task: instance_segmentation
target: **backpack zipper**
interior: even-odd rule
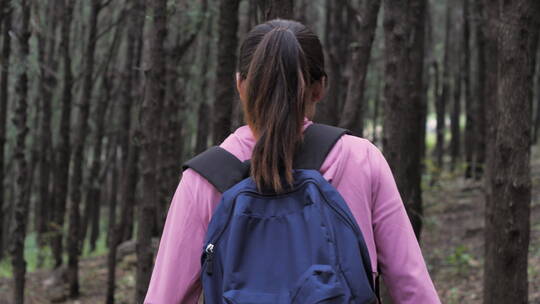
[[[206,267],[205,268],[206,272],[208,275],[212,275],[213,271],[213,261],[214,249],[214,245],[211,243],[209,243],[206,247],[205,251],[206,255],[206,260],[205,258],[206,263]]]

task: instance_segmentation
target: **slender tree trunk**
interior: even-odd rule
[[[197,115],[197,134],[195,148],[195,153],[197,154],[207,149],[208,144],[208,138],[210,130],[209,122],[207,116],[210,111],[209,98],[208,94],[206,93],[209,85],[208,73],[209,67],[209,60],[211,52],[212,42],[212,29],[213,19],[211,15],[207,21],[205,39],[201,39],[203,46],[201,74],[202,78],[201,93],[202,94]],[[252,5],[251,1],[249,5]]]
[[[288,19],[292,19],[294,16],[294,5],[293,0],[258,0],[259,5],[262,12],[265,20],[271,20],[277,18]]]
[[[59,6],[57,1],[47,3],[46,8],[47,12],[46,17],[50,18],[50,22],[41,24],[45,29],[43,32],[37,31],[38,47],[38,58],[41,78],[39,85],[39,89],[43,113],[40,129],[39,144],[41,150],[39,162],[40,181],[39,198],[36,202],[36,219],[35,224],[37,231],[37,241],[39,249],[38,258],[38,266],[41,267],[44,261],[44,249],[47,242],[46,233],[49,229],[49,222],[52,212],[47,206],[52,206],[54,201],[51,194],[52,178],[52,170],[54,167],[52,146],[52,109],[53,95],[57,85],[57,78],[56,74],[58,66],[56,50],[56,43],[55,39],[58,25],[57,13]]]
[[[147,60],[145,71],[146,79],[146,85],[145,96],[141,111],[141,155],[143,195],[138,214],[139,224],[136,249],[137,255],[137,266],[135,295],[134,302],[139,303],[143,302],[150,279],[153,262],[153,252],[151,244],[152,228],[156,205],[159,203],[157,195],[159,188],[157,184],[157,173],[155,161],[157,154],[155,147],[156,140],[155,135],[160,133],[158,119],[162,111],[165,95],[166,67],[164,45],[166,35],[167,13],[167,0],[156,0],[151,3],[153,19],[148,45]]]
[[[375,35],[375,31],[377,24],[378,14],[381,2],[380,0],[370,0],[363,2],[363,6],[358,11],[359,15],[356,16],[358,24],[357,39],[356,41],[357,45],[352,54],[352,74],[348,84],[347,97],[343,109],[339,125],[351,131],[358,136],[363,136],[364,108],[365,83],[369,65],[372,45]]]
[[[384,11],[385,53],[386,60],[385,73],[384,129],[383,140],[383,150],[386,158],[396,177],[398,187],[416,235],[420,239],[422,209],[421,190],[421,154],[419,150],[421,146],[419,135],[420,131],[422,90],[426,0],[402,0],[396,1],[384,0]],[[410,75],[416,75],[411,79]]]
[[[327,67],[329,74],[327,81],[328,85],[328,91],[325,98],[318,104],[315,119],[318,122],[334,125],[339,123],[339,117],[342,112],[342,106],[346,100],[347,80],[344,74],[345,67],[348,64],[350,39],[350,27],[346,18],[347,12],[344,1],[326,0],[326,13],[325,36],[324,43],[326,47],[327,60],[328,62]]]
[[[442,89],[441,95],[437,99],[436,107],[437,119],[436,135],[437,133],[436,142],[436,160],[437,166],[441,171],[443,168],[443,161],[445,146],[445,132],[446,106],[448,103],[450,96],[450,45],[451,25],[450,27],[451,19],[451,6],[448,0],[446,7],[446,20],[445,31],[444,54],[443,62]]]
[[[101,204],[102,188],[110,161],[107,152],[110,148],[102,151],[106,125],[114,125],[115,118],[113,109],[110,109],[109,114],[106,114],[109,108],[110,101],[116,99],[112,89],[113,85],[110,70],[115,68],[111,67],[114,63],[118,52],[118,48],[121,37],[122,27],[118,26],[115,33],[107,54],[102,78],[102,89],[103,93],[97,106],[95,124],[96,124],[95,141],[92,162],[90,166],[89,185],[86,195],[86,205],[85,216],[91,224],[90,243],[90,250],[94,252],[99,234],[99,228]],[[107,139],[109,148],[113,144],[110,135]],[[107,123],[105,122],[108,116],[110,117]],[[84,237],[81,237],[81,242],[84,242]],[[107,155],[102,158],[102,154]],[[105,164],[104,168],[102,168],[102,164]]]
[[[74,139],[73,166],[73,174],[72,176],[69,215],[68,242],[68,277],[69,281],[70,297],[75,298],[79,296],[78,259],[80,252],[80,211],[81,191],[83,174],[84,148],[88,130],[88,120],[92,95],[94,63],[94,55],[96,46],[97,26],[98,17],[101,6],[101,0],[92,0],[90,16],[88,41],[84,59],[85,61],[85,73],[84,77],[83,90],[79,107],[79,116],[77,120],[76,135]]]
[[[85,203],[80,225],[79,242],[80,249],[84,247],[84,241],[86,237],[89,223],[91,218],[92,208],[96,208],[99,203],[96,198],[99,198],[100,186],[96,181],[99,175],[100,169],[102,142],[104,131],[105,116],[108,101],[100,98],[96,111],[96,134],[92,162],[90,165],[90,173],[88,177],[89,185],[86,195]],[[92,81],[98,77],[94,75],[94,57],[96,45],[97,23],[101,7],[101,0],[92,0],[91,7],[90,26],[85,59],[86,71],[85,69],[82,103],[92,101]],[[111,49],[115,48],[118,33],[118,29],[111,45]],[[106,95],[110,95],[106,82],[109,80],[103,80]],[[127,39],[128,44],[127,49],[131,48],[132,39]],[[110,60],[107,60],[105,70],[109,70]],[[77,139],[83,144],[83,149],[85,140]],[[109,51],[109,56],[112,56],[111,52]],[[102,77],[106,78],[107,74]],[[128,56],[126,60],[130,60]]]
[[[118,162],[119,162],[116,153],[114,153],[112,158],[113,164],[111,170],[112,174],[111,179],[111,191],[108,198],[109,202],[108,244],[109,250],[107,258],[107,268],[108,272],[107,277],[107,281],[106,304],[114,304],[115,279],[116,267],[116,257],[119,234],[118,228],[116,222],[117,197],[118,177],[119,173]],[[112,140],[117,141],[117,138]],[[115,147],[116,143],[112,145]]]
[[[494,200],[491,178],[494,168],[493,164],[496,132],[495,124],[497,123],[497,113],[496,109],[497,105],[498,76],[498,52],[497,41],[499,21],[499,1],[494,1],[483,0],[482,6],[481,27],[485,41],[484,53],[480,55],[485,58],[485,83],[483,95],[484,101],[484,110],[485,126],[484,134],[485,151],[482,169],[482,175],[484,176],[485,222],[484,234],[485,242],[484,251],[485,251],[484,274],[484,286],[496,286],[497,278],[489,275],[492,268],[496,266],[494,253],[497,245],[492,241],[496,239],[496,233],[494,227],[495,205],[500,199]],[[491,303],[487,300],[492,298],[493,290],[484,290],[484,303]]]
[[[456,165],[460,158],[461,153],[461,143],[460,145],[461,137],[460,123],[461,109],[461,83],[462,75],[464,67],[461,63],[461,48],[458,46],[456,46],[455,54],[455,66],[457,67],[454,73],[454,94],[453,107],[451,117],[451,136],[450,149],[451,161],[450,168],[452,172],[455,170]]]
[[[519,0],[510,2],[500,1],[491,4],[493,12],[488,14],[490,24],[497,23],[498,27],[493,28],[495,36],[490,36],[489,41],[496,37],[497,58],[496,91],[494,103],[496,136],[491,146],[493,153],[488,162],[487,180],[491,187],[491,198],[486,207],[491,211],[485,215],[486,251],[484,271],[484,303],[494,304],[505,303],[528,303],[527,263],[530,229],[531,179],[530,170],[530,151],[531,111],[529,95],[532,84],[529,67],[531,60],[529,42],[532,32],[532,13],[536,0]]]
[[[529,43],[531,63],[529,64],[530,69],[529,73],[533,84],[530,89],[529,101],[532,112],[534,108],[534,80],[537,73],[537,59],[538,47],[540,36],[540,4],[536,4],[532,13],[533,18]],[[533,120],[531,144],[536,144],[536,137],[537,133],[536,128],[536,122]],[[536,112],[540,114],[540,111],[537,107]],[[533,119],[533,113],[531,114],[531,119]],[[540,95],[540,91],[538,91],[539,96]]]
[[[25,278],[26,270],[26,262],[24,256],[24,243],[27,227],[27,216],[29,209],[29,201],[26,195],[26,181],[28,170],[26,159],[26,149],[25,142],[28,131],[27,122],[28,77],[30,48],[29,41],[31,33],[30,28],[30,3],[26,0],[22,0],[20,4],[21,12],[21,23],[20,28],[17,32],[20,62],[20,72],[18,76],[15,90],[18,100],[15,109],[15,113],[13,121],[17,131],[16,142],[14,149],[15,171],[15,204],[13,216],[14,220],[11,229],[12,245],[11,249],[14,285],[13,303],[18,304],[24,303]]]
[[[475,104],[477,103],[472,96],[471,81],[470,77],[471,75],[471,61],[470,38],[470,17],[469,0],[463,0],[462,4],[463,16],[463,69],[462,73],[463,77],[464,91],[465,115],[466,116],[464,137],[465,163],[465,177],[468,178],[472,177],[472,172],[474,164],[473,159],[475,152],[476,141],[474,136],[476,127],[475,112],[476,109]]]
[[[484,6],[482,0],[475,0],[475,18],[477,21],[476,31],[477,49],[477,56],[478,60],[476,77],[477,81],[476,96],[476,102],[473,111],[475,115],[476,126],[474,135],[475,141],[475,146],[473,162],[473,176],[478,180],[483,174],[486,155],[486,112],[485,107],[487,98],[486,93],[487,78],[486,76],[487,72],[486,43],[486,36],[484,28],[486,23],[485,12]],[[495,64],[496,63],[490,62],[490,64]]]
[[[378,139],[378,125],[379,113],[381,101],[380,102],[381,98],[382,89],[381,91],[382,83],[382,77],[378,72],[377,78],[377,82],[375,92],[376,90],[375,97],[373,107],[373,135],[372,137],[373,143],[377,143]]]
[[[54,193],[55,199],[53,227],[54,234],[51,245],[55,261],[55,267],[62,266],[62,256],[63,248],[62,243],[64,219],[66,206],[66,199],[68,191],[68,178],[69,174],[71,149],[70,138],[71,114],[72,87],[73,85],[73,74],[71,65],[70,40],[71,25],[73,17],[74,0],[65,0],[62,6],[63,14],[62,19],[61,38],[61,42],[60,46],[63,64],[64,85],[62,95],[62,105],[59,132],[59,139],[56,153],[58,158],[56,162],[55,171]]]
[[[536,100],[536,113],[534,123],[534,128],[533,133],[534,131],[533,140],[533,144],[537,144],[538,142],[539,135],[540,129],[540,75],[538,75],[536,79],[536,89],[537,93]]]
[[[235,87],[234,83],[236,66],[236,54],[238,42],[237,34],[238,26],[238,14],[239,0],[220,0],[218,26],[218,41],[217,50],[218,48],[216,87],[215,100],[213,112],[213,140],[214,144],[219,144],[228,136],[231,130],[231,122],[233,111],[233,105],[236,99]]]
[[[424,17],[424,24],[425,28],[424,33],[424,51],[423,55],[426,59],[423,59],[423,72],[420,115],[421,119],[419,122],[420,137],[419,141],[420,145],[419,149],[420,153],[420,175],[424,174],[426,167],[425,163],[426,151],[427,121],[429,98],[429,91],[431,84],[430,70],[433,56],[433,29],[432,25],[433,23],[430,2],[426,1]]]
[[[126,55],[127,60],[124,68],[124,72],[126,76],[124,80],[126,89],[123,92],[124,103],[122,113],[131,112],[139,103],[141,90],[132,91],[139,85],[140,81],[139,73],[136,72],[141,60],[141,56],[142,38],[144,26],[144,20],[146,8],[144,0],[137,0],[132,7],[133,16],[130,20],[130,27],[128,31],[128,47]],[[136,203],[135,191],[138,178],[138,172],[137,167],[139,151],[138,145],[129,141],[126,143],[124,137],[121,142],[123,145],[127,144],[127,159],[123,167],[124,171],[122,175],[120,201],[121,215],[119,229],[120,238],[118,242],[131,239],[133,229],[134,207]],[[124,117],[123,126],[123,132],[129,131],[129,133],[123,135],[129,139],[134,137],[134,128],[131,127],[130,117]]]
[[[5,169],[4,160],[5,158],[7,121],[8,101],[9,68],[11,48],[11,38],[9,32],[11,29],[11,22],[12,8],[9,0],[2,0],[2,5],[0,14],[2,15],[2,34],[3,38],[2,51],[2,58],[0,76],[0,157],[0,185],[4,184]],[[1,261],[4,253],[4,226],[4,199],[5,195],[4,191],[4,187],[0,186],[0,259]]]
[[[109,103],[109,95],[106,91],[103,98],[102,96],[95,111],[95,121],[96,127],[92,161],[90,165],[89,174],[88,178],[90,182],[88,191],[87,191],[85,200],[87,208],[96,209],[92,211],[99,213],[100,205],[99,199],[101,190],[101,185],[99,182],[99,176],[101,168],[103,139],[105,134],[105,119],[107,110]],[[90,214],[90,210],[85,210],[85,216],[87,223],[91,217]],[[82,227],[81,229],[81,236],[80,241],[83,242],[86,234]]]

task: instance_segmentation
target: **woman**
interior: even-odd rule
[[[268,186],[278,191],[284,187],[283,182],[291,184],[292,159],[303,132],[312,122],[316,104],[324,95],[327,78],[324,69],[324,58],[321,44],[317,36],[299,22],[277,19],[258,25],[248,34],[241,47],[236,81],[247,124],[239,128],[221,143],[220,147],[228,151],[242,161],[251,159],[251,175],[259,186]],[[374,278],[380,272],[395,304],[423,304],[440,303],[427,269],[389,166],[379,149],[366,139],[344,134],[333,147],[319,171],[342,195],[359,225],[368,248]],[[197,303],[201,292],[200,271],[201,250],[208,224],[221,195],[214,186],[193,170],[187,169],[184,173],[173,198],[166,222],[145,303]]]

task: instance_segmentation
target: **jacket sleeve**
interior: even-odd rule
[[[390,168],[382,153],[375,145],[371,144],[370,159],[372,171],[372,220],[379,267],[383,280],[395,304],[411,304],[415,303],[430,304],[436,304],[440,302],[424,261],[421,250],[408,217],[394,178]]]
[[[188,169],[184,173],[173,197],[167,216],[150,282],[144,303],[149,304],[196,304],[201,293],[200,272],[200,260],[205,233],[207,228],[204,222],[204,207],[194,201],[192,182],[195,173]]]

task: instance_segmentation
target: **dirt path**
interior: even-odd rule
[[[429,202],[425,207],[426,218],[422,240],[423,251],[428,263],[433,279],[443,303],[447,304],[460,303],[474,304],[482,303],[483,257],[483,249],[484,207],[482,182],[475,182],[467,181],[462,178],[450,178],[442,181],[440,185],[424,192],[424,201]],[[540,303],[540,150],[538,146],[533,149],[531,165],[531,172],[533,184],[531,219],[531,237],[529,249],[529,295],[530,303]]]
[[[442,302],[446,304],[462,303],[471,304],[478,304],[482,302],[483,211],[483,188],[481,182],[473,182],[454,177],[444,177],[440,183],[424,192],[425,214],[422,242],[423,251]],[[64,301],[68,290],[60,284],[51,281],[51,277],[61,279],[63,274],[60,272],[53,276],[46,270],[38,271],[28,275],[26,303],[34,304],[41,303],[51,303],[51,297],[57,302],[78,304],[103,303],[106,289],[106,256],[94,257],[81,260],[81,298],[76,301]],[[540,303],[540,150],[538,146],[533,151],[532,163],[533,197],[531,221],[531,240],[529,254],[529,286],[530,303]],[[132,297],[134,284],[135,254],[127,254],[118,264],[116,303],[132,303]],[[10,280],[0,277],[0,304],[8,304],[11,297]]]

